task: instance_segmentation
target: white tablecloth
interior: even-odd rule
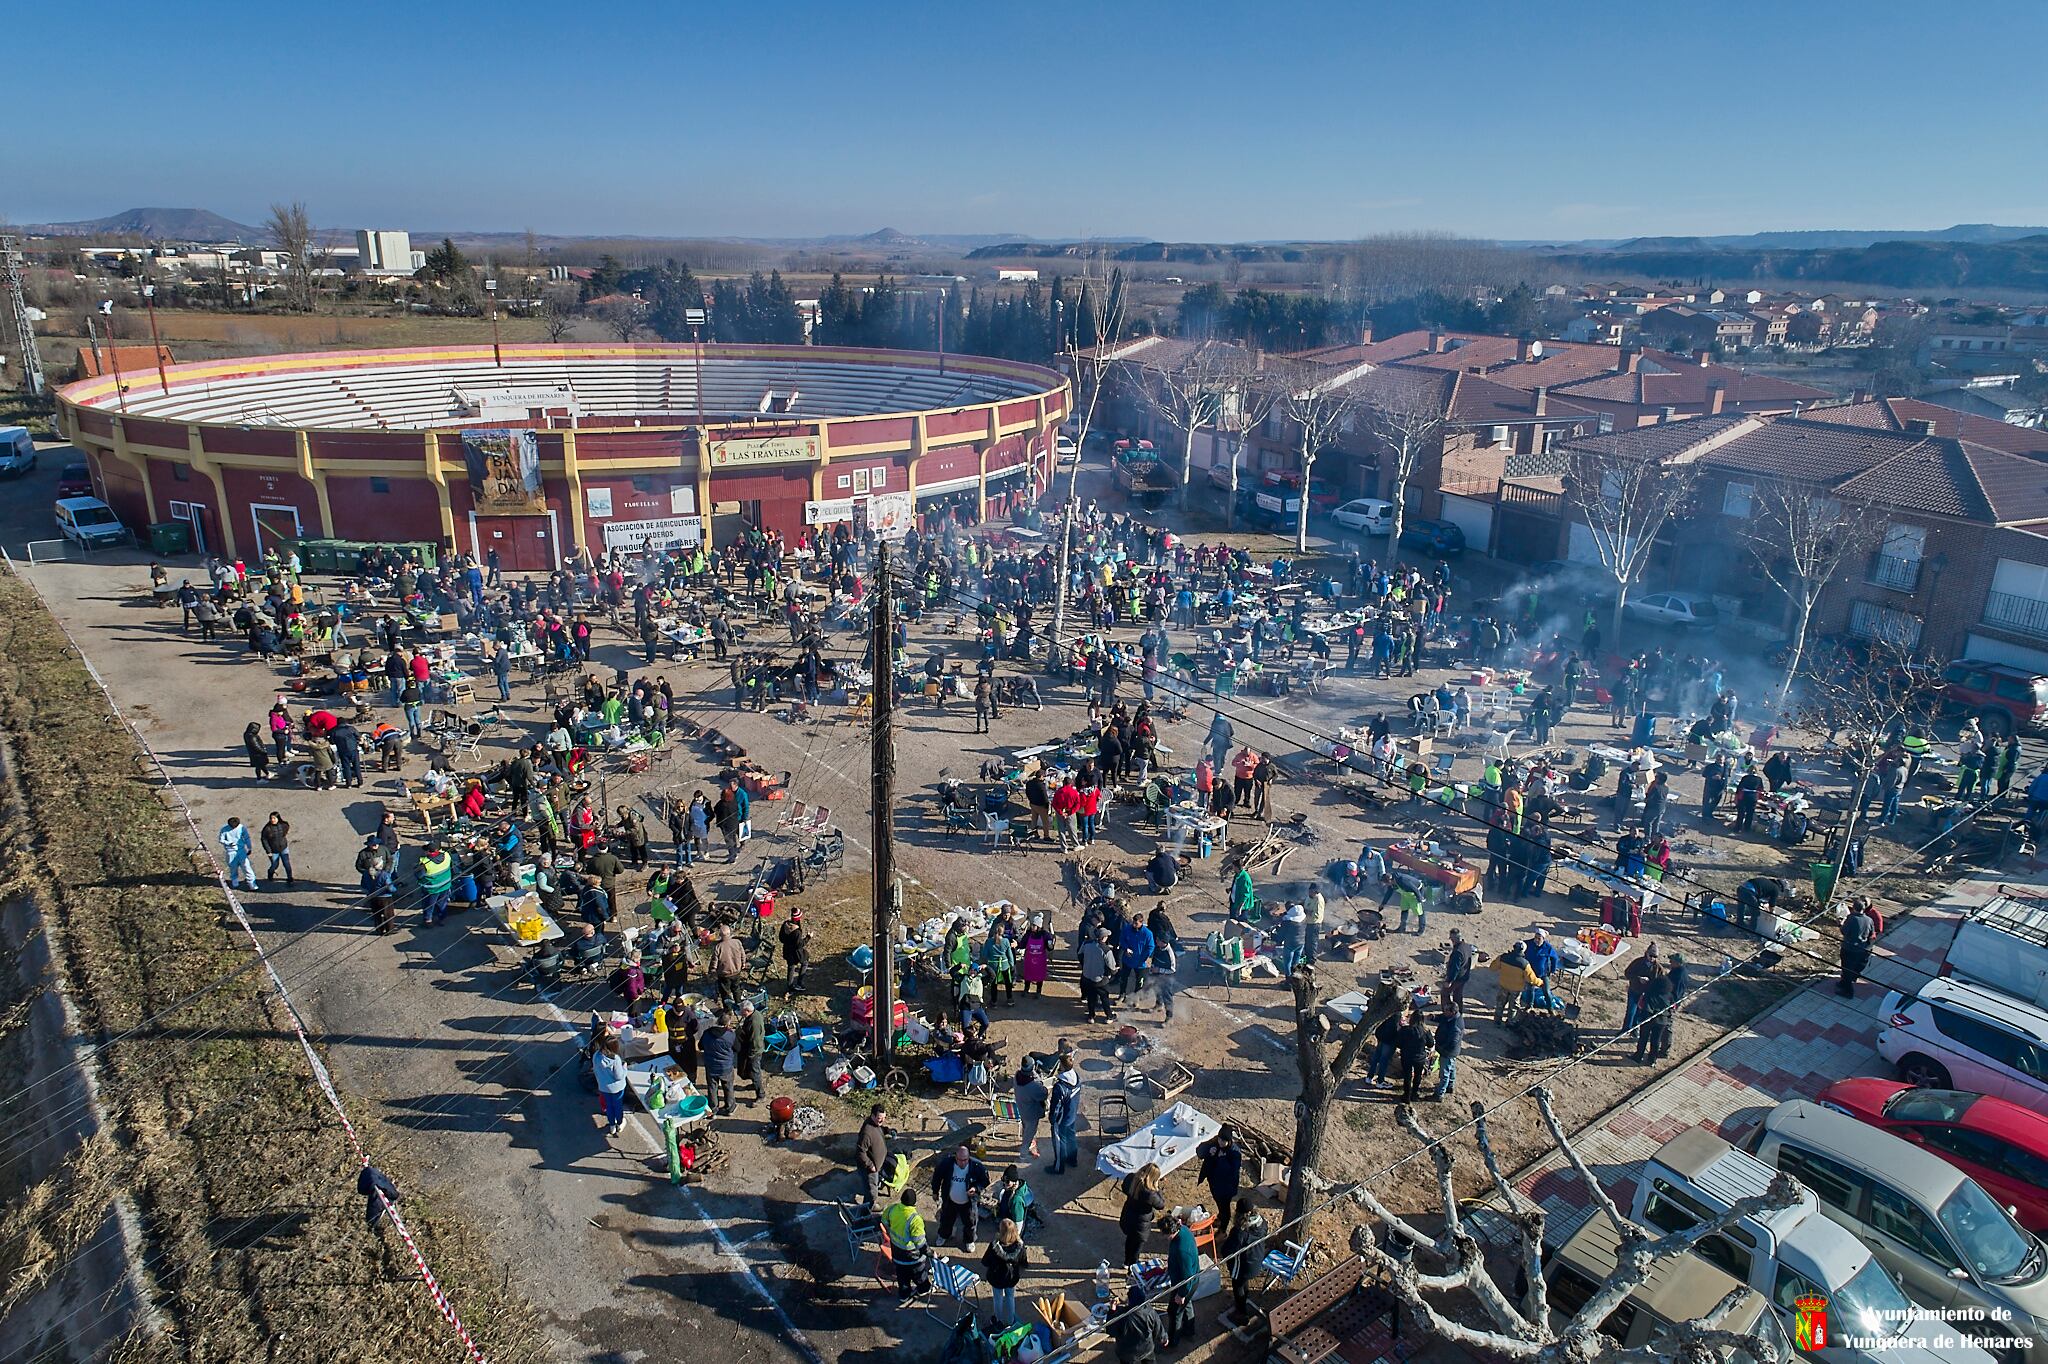
[[[1120,1179],[1141,1169],[1149,1163],[1157,1163],[1163,1173],[1169,1173],[1193,1159],[1200,1144],[1220,1132],[1221,1123],[1186,1104],[1176,1104],[1124,1140],[1104,1148],[1098,1153],[1098,1171],[1111,1178]],[[1190,1135],[1177,1135],[1172,1130],[1177,1114],[1193,1129]]]

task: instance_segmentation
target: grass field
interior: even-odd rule
[[[52,620],[18,579],[0,574],[0,721],[30,816],[30,828],[15,832],[14,888],[36,894],[64,944],[63,976],[88,1040],[114,1039],[96,1054],[112,1139],[22,1202],[40,1208],[103,1206],[112,1187],[129,1191],[142,1221],[148,1283],[168,1332],[124,1351],[123,1359],[334,1361],[456,1360],[462,1352],[405,1259],[365,1232],[355,1158],[239,931],[226,914],[218,884],[161,798],[160,787]],[[427,1196],[401,1161],[384,1166],[403,1192],[404,1213],[478,1343],[495,1362],[538,1360],[543,1351],[532,1313],[458,1212]],[[70,1359],[61,1340],[11,1343],[9,1358]],[[70,1227],[53,1215],[42,1235],[59,1248]],[[372,1126],[362,1132],[379,1164],[390,1159]]]

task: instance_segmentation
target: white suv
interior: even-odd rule
[[[1877,1035],[1877,1052],[1895,1067],[1899,1078],[1917,1086],[1971,1091],[1993,1095],[2038,1110],[2048,1105],[2048,1011],[1961,978],[1933,978],[1913,993],[1890,992],[1879,1010],[1888,1023]]]

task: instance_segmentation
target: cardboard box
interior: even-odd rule
[[[1095,1322],[1092,1314],[1078,1303],[1070,1299],[1064,1294],[1056,1294],[1050,1297],[1040,1298],[1035,1303],[1038,1314],[1052,1332],[1055,1343],[1063,1343]]]
[[[446,634],[454,634],[458,629],[457,616],[453,613],[442,613],[438,616],[437,627],[440,632]]]

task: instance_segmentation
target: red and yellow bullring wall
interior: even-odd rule
[[[1052,370],[1011,361],[948,354],[945,373],[994,377],[1030,390],[1016,396],[939,409],[874,413],[814,420],[714,417],[697,424],[634,425],[631,411],[584,413],[572,429],[564,415],[395,429],[168,419],[124,412],[113,375],[70,384],[58,394],[62,429],[88,458],[103,496],[131,527],[178,519],[198,526],[208,548],[236,557],[291,536],[385,541],[424,540],[480,553],[495,547],[509,569],[546,569],[580,545],[602,550],[607,523],[668,518],[687,500],[705,518],[748,503],[764,527],[792,536],[803,526],[805,501],[845,498],[862,485],[891,492],[971,494],[979,506],[992,494],[991,479],[1049,479],[1053,434],[1069,410],[1068,382]],[[504,361],[688,363],[697,359],[766,361],[789,368],[777,378],[801,388],[804,363],[867,364],[898,371],[938,369],[940,357],[927,353],[832,347],[613,345],[506,345]],[[169,390],[274,376],[358,373],[386,366],[488,365],[494,349],[478,345],[311,353],[189,362],[166,369]],[[463,428],[536,428],[546,505],[543,515],[496,516],[479,513],[471,498],[461,439]],[[815,437],[818,458],[757,468],[716,468],[698,457],[699,444],[766,436]],[[130,403],[161,392],[153,371],[124,377]],[[450,376],[451,388],[519,380],[466,368]],[[240,404],[231,387],[223,390],[223,406]]]

